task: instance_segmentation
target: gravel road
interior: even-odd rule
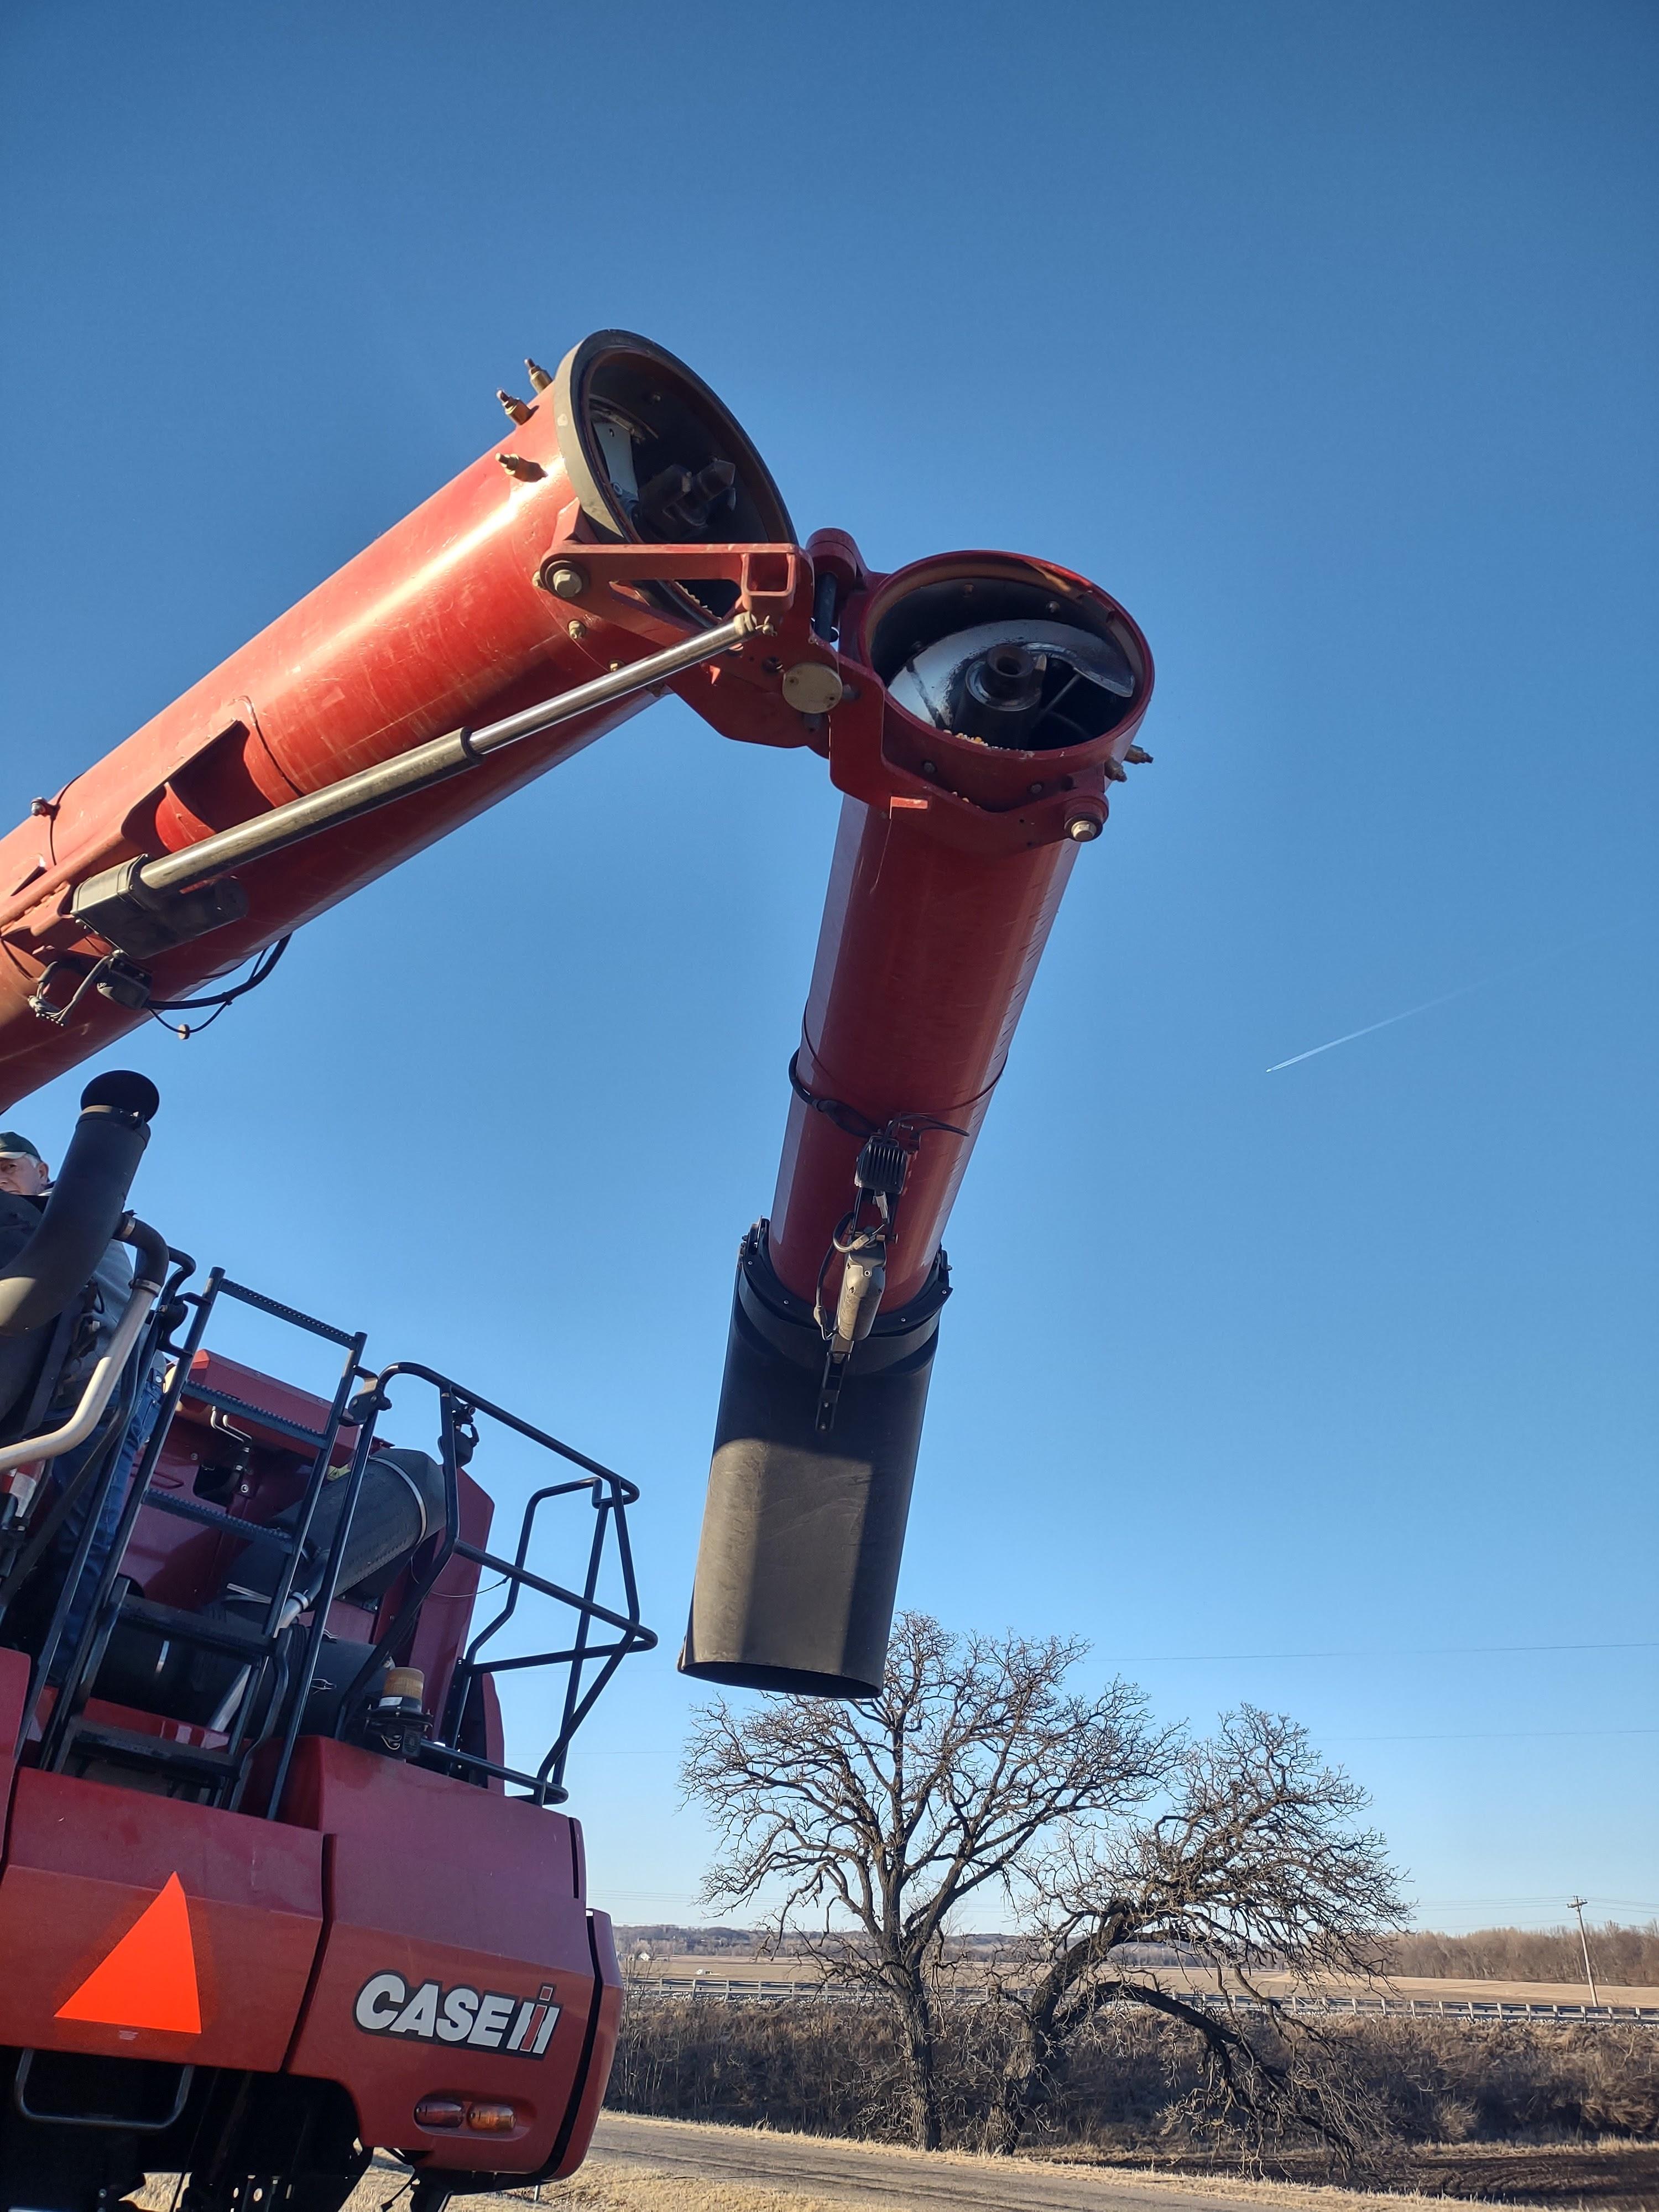
[[[1177,2212],[1177,2208],[1211,2212],[1265,2212],[1261,2198],[1161,2179],[1155,2182],[1036,2163],[985,2160],[605,2112],[601,2116],[585,2169],[632,2169],[804,2194],[850,2203],[957,2208],[963,2212]]]

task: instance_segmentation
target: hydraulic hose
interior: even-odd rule
[[[148,1143],[150,1121],[161,1102],[155,1085],[139,1073],[112,1070],[94,1079],[82,1093],[81,1115],[39,1227],[0,1275],[0,1337],[19,1336],[54,1319],[88,1281],[125,1215],[128,1192]]]

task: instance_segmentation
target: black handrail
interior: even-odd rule
[[[71,1729],[85,1705],[112,1619],[106,1617],[127,1543],[178,1402],[189,1363],[188,1355],[177,1361],[147,1441],[133,1469],[121,1515],[88,1608],[82,1649],[74,1654],[43,1735],[40,1760],[49,1769],[59,1763]],[[33,1691],[37,1705],[61,1634],[60,1612],[65,1620],[107,1497],[108,1488],[139,1386],[164,1340],[169,1313],[196,1266],[191,1255],[168,1249],[173,1268],[139,1344],[135,1347],[118,1401],[121,1410],[116,1443],[104,1462],[102,1476],[54,1614],[53,1629],[40,1653]],[[67,1507],[73,1482],[59,1504]],[[199,1328],[191,1340],[192,1352],[199,1337]]]
[[[655,1647],[658,1638],[641,1621],[625,1509],[641,1495],[636,1486],[602,1463],[431,1368],[412,1362],[389,1365],[353,1408],[366,1433],[388,1406],[388,1383],[404,1375],[426,1382],[439,1392],[447,1525],[431,1560],[342,1698],[336,1733],[342,1733],[362,1708],[447,1565],[457,1556],[500,1576],[507,1586],[507,1596],[495,1618],[478,1631],[457,1662],[437,1731],[419,1754],[425,1764],[518,1784],[540,1805],[564,1802],[563,1774],[571,1739],[625,1657]],[[482,1414],[586,1471],[584,1479],[546,1486],[534,1492],[525,1507],[514,1557],[510,1561],[459,1536],[458,1436]],[[459,1739],[472,1683],[480,1675],[556,1665],[568,1668],[559,1729],[548,1751],[533,1773],[505,1766],[461,1747]],[[589,1493],[597,1517],[580,1594],[533,1571],[526,1563],[542,1504],[582,1492]],[[569,1607],[578,1615],[574,1640],[568,1649],[486,1661],[477,1656],[514,1616],[525,1589]],[[595,1595],[614,1524],[625,1613],[601,1604]],[[616,1631],[616,1640],[594,1644],[589,1640],[595,1623]],[[585,1686],[586,1670],[597,1664],[598,1676]]]
[[[210,1316],[222,1296],[253,1306],[345,1348],[346,1356],[322,1431],[307,1433],[316,1449],[293,1529],[269,1532],[283,1557],[265,1612],[262,1632],[266,1656],[251,1660],[233,1694],[234,1711],[227,1715],[226,1778],[213,1800],[234,1809],[248,1786],[252,1754],[270,1736],[283,1710],[292,1670],[283,1631],[309,1530],[314,1518],[353,1385],[362,1378],[363,1333],[349,1334],[268,1298],[213,1269],[199,1292],[180,1292],[196,1263],[185,1254],[172,1253],[176,1269],[125,1373],[117,1437],[124,1436],[135,1390],[155,1355],[167,1313],[193,1305],[195,1313],[183,1344],[173,1350],[173,1372],[145,1449],[134,1471],[121,1516],[88,1612],[88,1625],[59,1692],[40,1750],[42,1766],[60,1767],[70,1754],[96,1671],[124,1601],[118,1573],[138,1513],[144,1505],[191,1519],[210,1520],[208,1508],[149,1488],[151,1477],[183,1395],[194,1395],[191,1372]],[[100,1480],[37,1668],[35,1695],[40,1695],[112,1478],[115,1450],[108,1447],[100,1460]],[[321,1638],[313,1623],[299,1692],[291,1708],[289,1736],[297,1731]],[[266,1534],[260,1524],[214,1513],[209,1525],[229,1526],[252,1541]],[[62,1498],[40,1535],[49,1538],[74,1498]],[[351,1516],[343,1513],[337,1546]],[[295,1425],[276,1419],[271,1425],[288,1430]],[[336,1547],[329,1554],[337,1573]]]

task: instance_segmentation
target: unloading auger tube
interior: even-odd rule
[[[1124,780],[1153,685],[1152,656],[1136,623],[1105,591],[1048,562],[994,551],[947,554],[882,575],[840,530],[798,538],[771,475],[730,411],[684,364],[641,337],[604,331],[574,348],[553,377],[532,367],[532,398],[501,396],[509,422],[502,441],[131,738],[35,809],[0,846],[0,1108],[242,962],[672,690],[729,738],[817,753],[842,797],[842,821],[801,1034],[788,1060],[789,1114],[774,1202],[742,1244],[705,1520],[682,1667],[718,1681],[857,1696],[879,1682],[939,1321],[949,1285],[941,1237],[1074,858],[1106,824],[1109,785]]]

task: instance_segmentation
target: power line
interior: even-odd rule
[[[1368,1742],[1531,1739],[1535,1738],[1574,1738],[1659,1735],[1659,1727],[1642,1727],[1628,1729],[1496,1731],[1468,1731],[1335,1737],[1323,1740],[1337,1742]]]
[[[1564,1906],[1568,1900],[1561,1894],[1522,1896],[1419,1898],[1416,1909],[1494,1909],[1522,1906],[1543,1908]],[[1597,1894],[1584,1897],[1585,1905],[1617,1905],[1635,1909],[1659,1911],[1659,1900],[1640,1900]]]

